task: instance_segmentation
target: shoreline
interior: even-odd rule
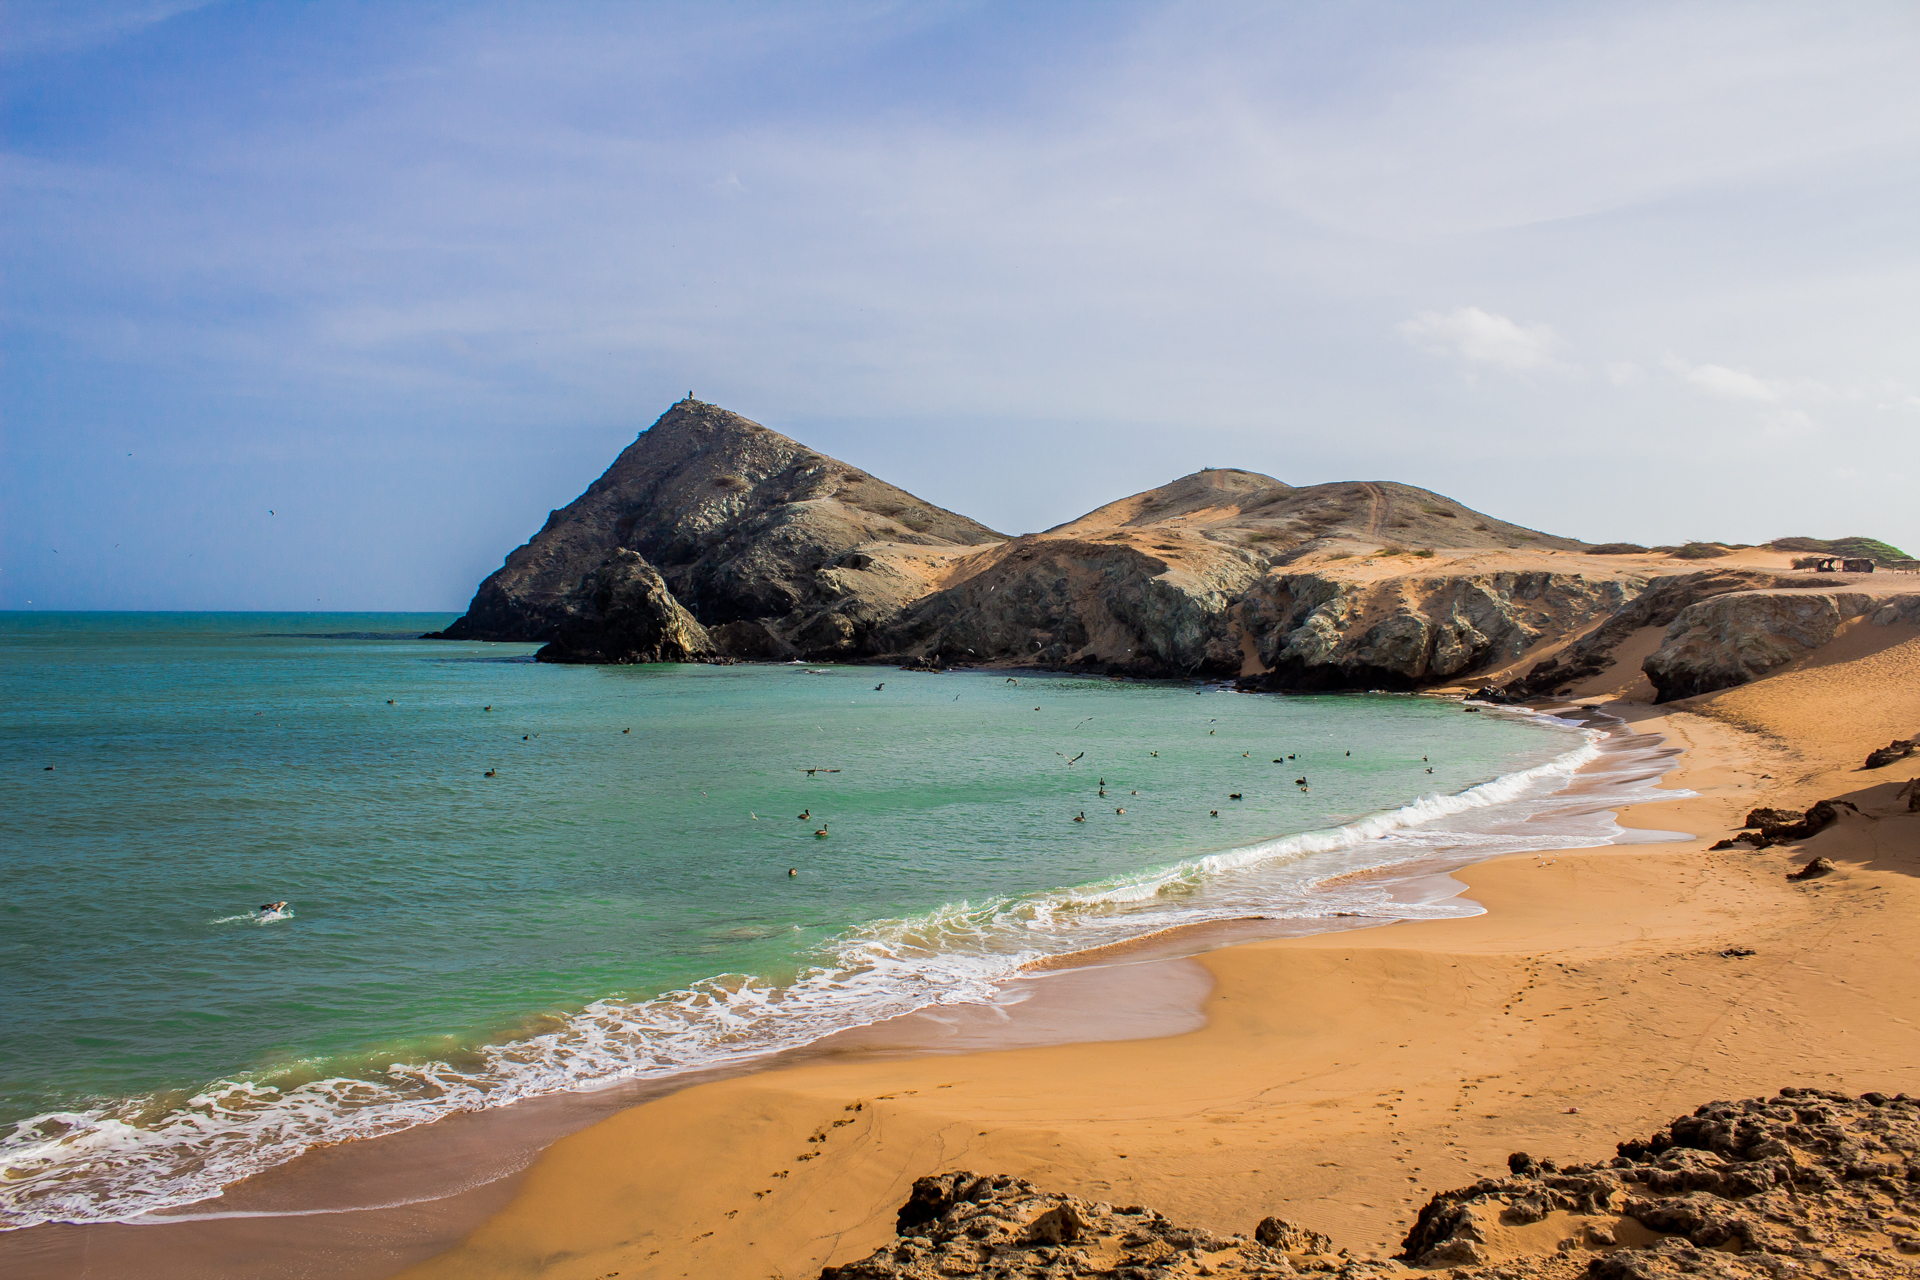
[[[1201,920],[1032,962],[1004,981],[991,1002],[929,1007],[829,1034],[814,1042],[741,1063],[551,1096],[454,1116],[389,1135],[324,1146],[233,1185],[215,1199],[121,1223],[44,1224],[0,1235],[0,1254],[22,1275],[68,1274],[72,1257],[138,1256],[150,1275],[174,1274],[164,1260],[179,1255],[182,1275],[262,1274],[260,1249],[297,1246],[301,1276],[385,1277],[445,1250],[510,1204],[524,1184],[526,1171],[551,1144],[630,1110],[705,1085],[799,1068],[816,1062],[894,1061],[1024,1048],[1131,1041],[1185,1034],[1205,1025],[1202,1009],[1214,980],[1197,957],[1249,943],[1380,928],[1405,919],[1401,914],[1341,912],[1320,916]],[[1361,880],[1381,885],[1389,902],[1430,903],[1460,898],[1468,889],[1453,873],[1484,860],[1478,855],[1370,868],[1321,881]],[[1580,791],[1582,777],[1646,742],[1617,720],[1604,729],[1617,746],[1584,763],[1554,795]]]
[[[1499,1169],[1513,1149],[1590,1160],[1711,1098],[1750,1096],[1786,1084],[1910,1091],[1920,1047],[1920,967],[1888,937],[1911,940],[1920,898],[1920,819],[1893,804],[1911,769],[1861,774],[1863,750],[1885,743],[1888,725],[1920,720],[1919,668],[1920,636],[1892,636],[1873,651],[1799,663],[1782,677],[1678,706],[1610,705],[1630,728],[1664,732],[1678,757],[1659,789],[1693,794],[1635,805],[1617,816],[1623,829],[1686,832],[1681,840],[1496,857],[1456,873],[1485,914],[1234,945],[1197,958],[1213,980],[1203,1028],[1155,1039],[810,1064],[691,1089],[623,1113],[554,1145],[529,1172],[517,1200],[451,1252],[405,1272],[408,1280],[461,1276],[809,1275],[892,1240],[892,1214],[914,1176],[957,1167],[1010,1175],[1093,1200],[1143,1203],[1215,1232],[1245,1231],[1264,1214],[1282,1213],[1370,1257],[1389,1254],[1424,1195]],[[1804,848],[1709,851],[1753,806],[1801,806],[1831,796],[1860,805]],[[1783,875],[1819,852],[1841,869],[1803,886]]]

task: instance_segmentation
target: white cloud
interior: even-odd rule
[[[1775,403],[1784,397],[1785,391],[1783,384],[1763,379],[1747,371],[1714,364],[1707,364],[1683,369],[1686,380],[1710,394],[1729,399]]]
[[[1421,349],[1454,355],[1471,363],[1489,365],[1516,371],[1561,367],[1551,354],[1559,340],[1548,325],[1523,326],[1509,318],[1474,307],[1464,307],[1448,313],[1427,312],[1399,326],[1400,332]]]
[[[1762,418],[1764,431],[1768,437],[1778,439],[1792,439],[1816,434],[1820,428],[1818,422],[1805,412],[1797,409],[1782,409],[1764,414]]]

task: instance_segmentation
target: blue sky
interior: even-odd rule
[[[1866,533],[1920,547],[1920,9],[1910,4],[371,4],[7,3],[0,7],[1,207],[0,608],[461,608],[480,579],[688,389],[1003,530],[1032,531],[1203,466],[1245,466],[1297,482],[1400,479],[1557,534],[1648,542]]]

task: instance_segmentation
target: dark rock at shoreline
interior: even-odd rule
[[[1713,845],[1714,850],[1734,847],[1736,843],[1744,843],[1756,849],[1801,841],[1831,825],[1838,817],[1838,806],[1855,807],[1845,801],[1820,800],[1803,813],[1780,809],[1758,808],[1751,811],[1742,827],[1753,830],[1755,834],[1743,834]]]
[[[658,571],[636,552],[618,549],[587,574],[564,602],[565,620],[558,625],[556,637],[535,656],[541,662],[612,664],[701,661],[714,657],[717,651],[708,634],[674,598]]]
[[[1867,757],[1862,769],[1877,769],[1915,754],[1916,750],[1920,750],[1920,737],[1904,740],[1894,740],[1887,747],[1875,749]]]

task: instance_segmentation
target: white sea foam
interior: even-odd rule
[[[1556,796],[1573,774],[1600,756],[1602,733],[1554,722],[1581,737],[1580,745],[1544,764],[1449,795],[1433,795],[1329,829],[1295,834],[1089,885],[979,903],[956,902],[915,917],[875,922],[840,935],[817,965],[782,987],[742,974],[721,975],[654,999],[596,1001],[548,1033],[482,1048],[476,1064],[396,1063],[372,1078],[332,1077],[283,1089],[248,1080],[221,1080],[182,1102],[139,1098],[96,1110],[48,1113],[19,1123],[0,1143],[0,1226],[17,1227],[43,1221],[119,1221],[208,1199],[236,1179],[286,1161],[314,1144],[395,1132],[458,1111],[497,1106],[536,1096],[750,1060],[845,1029],[936,1005],[983,1002],[1028,961],[1122,941],[1179,924],[1247,916],[1308,917],[1353,914],[1404,917],[1460,915],[1478,909],[1465,901],[1394,902],[1378,879],[1354,881],[1352,873],[1441,859],[1458,865],[1503,852],[1604,844],[1620,832],[1606,809]],[[1604,797],[1607,808],[1654,795],[1643,771]]]

